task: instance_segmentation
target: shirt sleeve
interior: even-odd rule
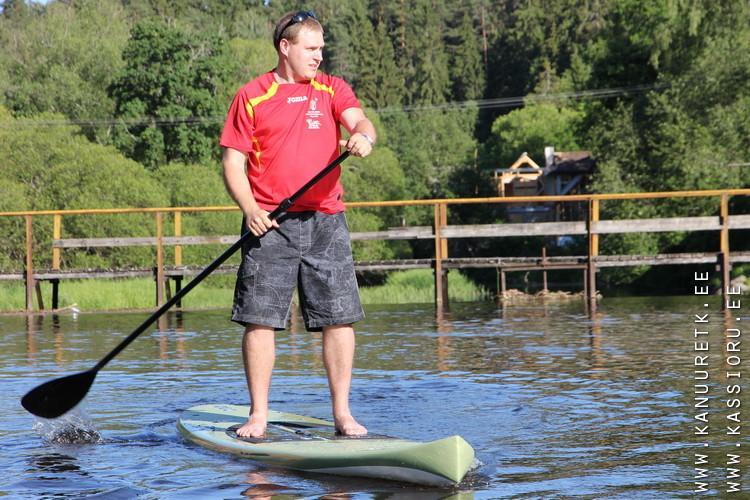
[[[253,150],[252,140],[254,129],[254,121],[252,115],[252,108],[248,101],[246,94],[242,89],[236,95],[229,109],[222,133],[220,139],[220,145],[224,147],[232,148],[248,154]]]
[[[336,121],[340,122],[341,115],[346,109],[353,108],[362,108],[352,89],[343,79],[335,78],[333,82],[334,95],[333,98],[333,110]]]

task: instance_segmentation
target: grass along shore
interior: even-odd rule
[[[155,303],[155,291],[153,278],[133,278],[131,279],[83,280],[62,281],[59,288],[59,307],[64,308],[74,305],[82,311],[142,309],[153,308]],[[363,304],[386,304],[431,303],[434,299],[434,285],[432,271],[426,269],[392,272],[384,285],[359,288]],[[232,305],[234,276],[213,276],[207,278],[183,299],[183,307],[190,309],[228,308]],[[476,301],[489,297],[489,293],[473,283],[457,271],[448,273],[450,301]],[[0,312],[20,311],[24,309],[25,288],[22,282],[0,283]],[[46,308],[51,306],[51,283],[42,282],[41,287]]]

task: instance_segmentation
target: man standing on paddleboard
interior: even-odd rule
[[[294,288],[298,287],[304,321],[308,331],[323,331],[323,354],[332,400],[333,416],[337,430],[344,435],[364,435],[368,431],[354,419],[348,406],[355,342],[352,324],[364,318],[355,277],[348,227],[345,220],[340,168],[336,168],[308,191],[278,220],[269,220],[269,213],[339,155],[339,146],[344,146],[352,155],[364,157],[371,153],[376,137],[375,129],[364,113],[352,90],[344,80],[318,72],[324,44],[323,29],[312,11],[286,13],[276,24],[273,41],[279,57],[276,68],[251,81],[240,89],[231,104],[221,137],[225,183],[229,192],[244,213],[243,230],[258,236],[245,246],[236,284],[232,320],[244,326],[243,359],[251,400],[251,410],[246,423],[236,431],[241,437],[259,437],[265,434],[268,411],[268,396],[275,355],[274,331],[286,329]],[[351,133],[349,140],[341,140],[340,124]]]

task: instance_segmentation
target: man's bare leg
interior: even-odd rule
[[[240,437],[260,437],[265,434],[268,417],[268,399],[272,372],[275,359],[275,341],[273,328],[257,325],[251,325],[246,328],[243,340],[243,359],[248,388],[251,400],[250,414],[246,423],[241,426],[236,432]]]
[[[349,394],[351,383],[354,352],[355,344],[354,331],[351,325],[336,325],[323,328],[323,357],[328,379],[332,400],[334,422],[338,432],[345,435],[365,435],[368,431],[354,419],[349,408]]]

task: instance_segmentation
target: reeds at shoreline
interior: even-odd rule
[[[154,284],[151,278],[132,278],[128,279],[86,280],[72,280],[61,283],[59,291],[59,305],[61,309],[74,305],[82,311],[143,309],[154,308]],[[431,270],[410,270],[390,273],[384,285],[359,287],[363,304],[387,304],[432,303],[434,299],[434,284]],[[232,303],[234,276],[216,276],[208,278],[183,299],[183,307],[189,309],[230,308]],[[458,272],[448,273],[450,300],[455,301],[475,301],[489,298],[490,294]],[[22,282],[0,283],[0,312],[23,311],[25,290]],[[49,302],[51,295],[51,284],[42,281],[41,287],[44,300]]]

